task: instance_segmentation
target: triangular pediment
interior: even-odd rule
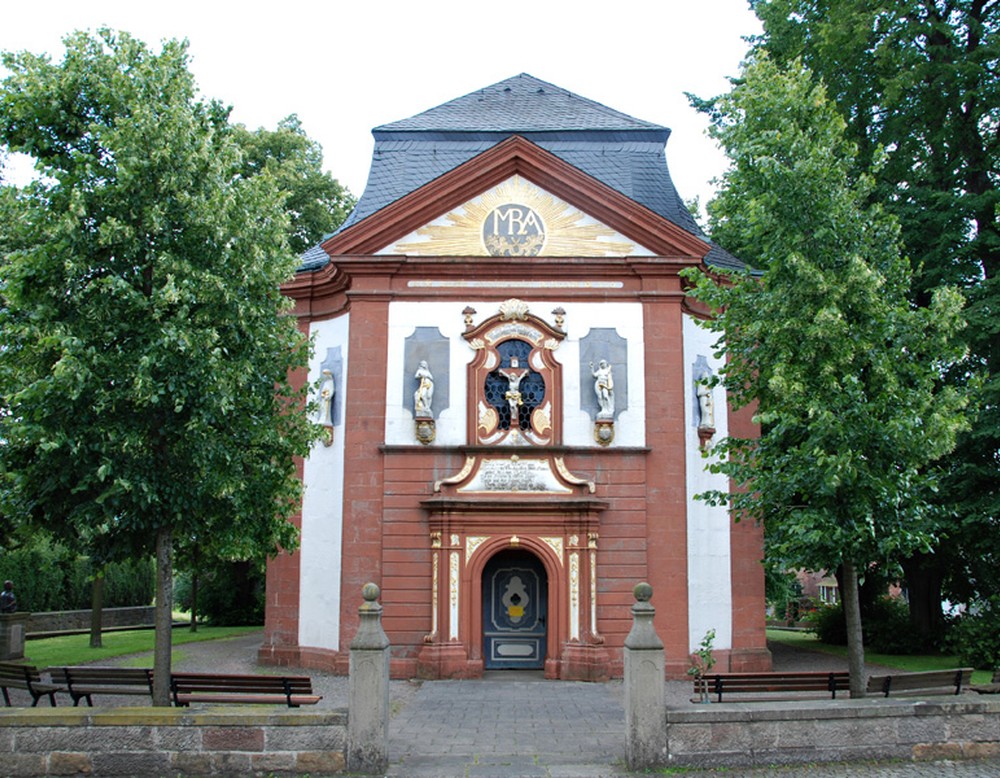
[[[322,246],[329,256],[391,254],[462,256],[492,255],[488,246],[494,223],[500,227],[500,238],[509,237],[511,225],[518,230],[525,226],[518,219],[534,220],[529,232],[540,224],[545,234],[540,256],[665,256],[700,261],[710,248],[708,243],[521,137],[515,135],[328,239]],[[510,211],[510,206],[521,206],[521,211]]]
[[[377,253],[412,256],[486,256],[509,257],[554,256],[604,257],[625,256],[650,256],[655,254],[611,227],[596,220],[569,203],[519,175],[515,175],[408,234]]]

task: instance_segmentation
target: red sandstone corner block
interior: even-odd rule
[[[206,751],[233,751],[258,752],[264,750],[264,731],[260,728],[234,727],[207,727],[203,733],[202,748]]]

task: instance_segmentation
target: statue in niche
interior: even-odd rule
[[[326,426],[332,426],[331,408],[335,391],[335,386],[332,372],[328,369],[323,369],[321,375],[321,380],[319,394],[319,409],[317,419],[317,423]]]
[[[598,418],[614,418],[614,384],[612,368],[606,360],[601,359],[596,369],[593,362],[589,363],[595,381],[594,388],[599,405]]]
[[[696,393],[698,401],[700,415],[699,428],[704,429],[715,429],[713,388],[709,382],[710,379],[708,377],[696,381]]]
[[[425,418],[432,418],[432,405],[434,390],[434,378],[429,368],[426,360],[421,360],[413,377],[419,382],[414,394],[414,408],[415,416]]]

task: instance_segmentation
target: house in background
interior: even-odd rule
[[[753,434],[749,414],[730,412],[721,388],[707,389],[702,381],[718,371],[712,336],[695,323],[705,314],[688,299],[680,272],[686,268],[738,267],[740,262],[706,239],[676,193],[664,157],[669,130],[621,113],[523,73],[412,117],[376,128],[372,167],[364,194],[342,229],[305,255],[297,276],[285,286],[303,330],[316,340],[308,381],[315,386],[326,437],[302,464],[301,549],[269,563],[263,662],[345,670],[364,583],[379,583],[394,677],[474,678],[491,669],[537,669],[550,678],[597,680],[620,675],[635,583],[649,581],[670,676],[684,676],[693,649],[712,628],[720,670],[767,670],[761,532],[693,499],[696,493],[728,484],[705,471],[704,448],[728,433]]]

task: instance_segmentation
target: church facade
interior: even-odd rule
[[[364,583],[379,583],[394,677],[478,677],[486,670],[535,669],[551,678],[599,680],[620,675],[635,583],[649,581],[670,676],[684,676],[691,652],[713,628],[719,669],[769,670],[765,638],[761,532],[695,499],[696,493],[728,484],[706,471],[703,452],[728,432],[752,433],[750,416],[729,410],[722,389],[704,384],[718,370],[712,335],[697,326],[700,312],[685,295],[684,268],[735,267],[739,262],[704,237],[674,189],[663,154],[669,131],[522,74],[374,131],[375,147],[367,188],[344,227],[305,255],[296,277],[286,285],[302,329],[314,338],[315,352],[307,379],[314,388],[324,436],[302,465],[301,547],[269,563],[263,662],[345,670]]]

